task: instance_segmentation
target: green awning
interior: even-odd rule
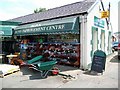
[[[63,34],[70,33],[79,34],[79,21],[78,17],[70,17],[68,18],[58,19],[46,21],[35,23],[23,25],[20,26],[15,28],[14,33],[14,35],[21,36],[29,35],[33,35],[48,34]]]
[[[0,36],[4,37],[8,36],[12,36],[12,28],[10,27],[0,27]]]
[[[0,25],[4,26],[2,25],[13,26],[19,26],[17,25],[21,24],[21,22],[17,22],[9,21],[0,21]]]

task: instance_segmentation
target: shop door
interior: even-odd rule
[[[101,50],[104,51],[105,51],[105,33],[102,29],[101,34]]]
[[[98,28],[92,27],[92,56],[94,53],[98,48]]]

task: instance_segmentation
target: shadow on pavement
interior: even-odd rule
[[[23,75],[30,75],[29,78],[31,80],[38,79],[42,79],[40,75],[40,72],[36,71],[32,69],[28,69],[30,68],[28,66],[24,66],[20,68],[20,72],[21,71]]]
[[[120,60],[118,60],[118,55],[114,56],[110,61],[110,62],[115,63],[120,63]]]
[[[65,65],[61,65],[58,64],[54,66],[56,67],[62,72],[66,71],[75,70],[79,69],[80,68],[76,67]]]
[[[42,79],[40,75],[42,73],[40,72],[29,68],[29,66],[23,66],[20,68],[20,72],[21,71],[23,75],[29,75],[29,79],[31,80],[38,79]],[[79,68],[71,66],[59,65],[55,65],[55,67],[57,67],[60,71],[61,72],[68,71],[77,70]],[[51,76],[52,75],[50,71],[49,72],[47,76]]]
[[[102,73],[98,73],[94,71],[85,71],[83,74],[94,76],[98,76],[102,75]]]

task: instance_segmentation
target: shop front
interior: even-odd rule
[[[14,37],[13,39],[13,28],[17,26],[19,23],[17,22],[4,21],[0,21],[0,55],[2,56],[0,56],[3,60],[4,58],[3,63],[7,62],[5,60],[6,55],[12,53],[13,53]]]
[[[82,1],[71,4],[56,8],[51,9],[44,12],[43,12],[32,14],[25,16],[16,18],[11,20],[12,21],[19,21],[23,23],[14,29],[14,38],[20,43],[18,43],[20,48],[19,52],[21,52],[21,59],[26,60],[30,60],[28,59],[39,55],[40,55],[44,56],[46,60],[51,58],[56,60],[60,63],[62,63],[80,67],[82,69],[90,69],[94,53],[96,50],[100,50],[104,51],[107,55],[111,53],[111,33],[112,33],[109,22],[108,18],[110,18],[111,17],[101,18],[100,16],[100,12],[105,10],[102,8],[106,8],[108,7],[104,7],[103,2],[96,0],[86,0]]]
[[[22,60],[26,60],[30,59],[39,55],[43,55],[46,59],[55,59],[59,62],[57,63],[62,63],[75,66],[80,66],[80,37],[79,39],[80,34],[79,17],[65,17],[67,18],[63,18],[46,21],[34,23],[23,25],[20,26],[15,28],[14,37],[15,35],[16,41],[17,39],[20,43],[19,42],[21,56],[20,56]]]

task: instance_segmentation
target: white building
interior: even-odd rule
[[[92,61],[94,51],[99,50],[100,50],[104,51],[107,55],[111,54],[111,38],[112,32],[110,27],[108,28],[106,20],[106,18],[101,18],[100,14],[100,10],[103,11],[103,10],[100,0],[97,0],[93,5],[88,11],[88,15],[84,16],[84,18],[82,22],[81,38],[81,46],[82,44],[81,49],[83,50],[82,52],[84,53],[81,53],[81,61],[82,59],[81,67],[83,64],[83,68],[89,68],[87,67],[91,66],[91,59]],[[104,7],[105,10],[109,8],[108,7]],[[109,2],[108,5],[109,7]],[[104,2],[103,3],[104,5]]]

